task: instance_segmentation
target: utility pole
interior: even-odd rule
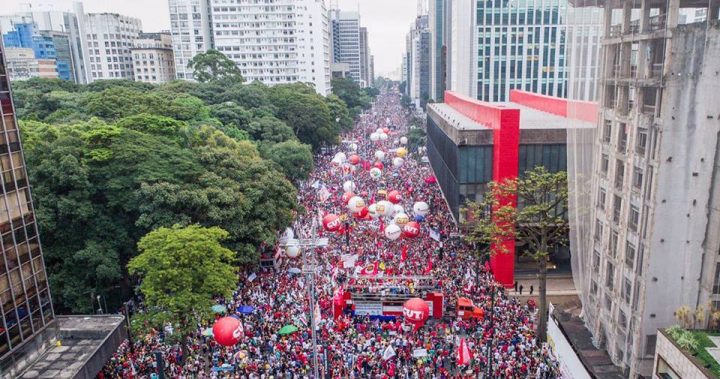
[[[306,253],[301,251],[302,257],[303,269],[302,270],[308,282],[307,289],[307,293],[309,304],[309,317],[311,328],[311,332],[313,348],[313,365],[314,379],[320,379],[319,372],[318,356],[317,341],[317,337],[314,312],[316,300],[315,287],[315,275],[316,271],[315,248],[327,246],[329,242],[329,238],[317,238],[316,234],[317,230],[317,219],[314,215],[312,219],[311,239],[289,239],[284,246],[291,246],[306,247],[312,255],[312,262],[309,266]]]

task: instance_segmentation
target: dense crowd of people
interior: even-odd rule
[[[320,377],[328,378],[558,378],[557,365],[545,347],[537,347],[535,335],[535,316],[532,307],[506,295],[504,289],[494,281],[488,267],[475,261],[469,245],[456,237],[457,229],[428,164],[414,151],[399,166],[392,163],[408,129],[408,116],[401,107],[399,93],[390,91],[379,96],[372,109],[362,114],[355,128],[345,136],[342,145],[319,152],[311,178],[300,185],[298,200],[304,209],[293,227],[295,238],[310,238],[316,232],[330,240],[328,246],[302,251],[307,256],[291,258],[279,253],[274,266],[242,273],[232,299],[219,299],[218,303],[243,322],[245,334],[237,346],[221,347],[206,330],[212,325],[199,325],[195,334],[186,341],[186,357],[179,346],[162,343],[160,332],[134,341],[133,352],[125,342],[99,376],[105,378],[154,377],[158,365],[156,352],[162,353],[165,376],[176,378],[313,378],[313,350],[309,313],[321,317],[316,328]],[[353,314],[351,305],[339,314],[333,304],[345,291],[353,295],[372,294],[381,297],[423,297],[427,291],[443,293],[448,316],[430,320],[417,330],[405,324],[402,317],[381,317]],[[384,199],[388,191],[397,190],[402,194],[402,208],[413,219],[413,203],[420,201],[428,203],[430,211],[419,219],[422,233],[416,238],[388,239],[382,231],[393,221],[382,217],[359,219],[349,212],[343,200],[343,182],[353,181],[354,192],[369,205]],[[458,296],[467,297],[484,311],[484,317],[464,320],[452,315]],[[311,304],[307,295],[308,278],[300,270],[303,259],[313,263],[317,304]],[[342,216],[342,232],[327,232],[319,221],[326,213]],[[474,357],[469,364],[458,365],[457,352],[461,337],[465,340]],[[369,173],[378,160],[375,153],[379,150],[384,153],[382,176],[374,179]],[[358,155],[363,161],[354,165],[334,160],[337,152]],[[389,128],[387,140],[372,141],[369,136],[379,128]],[[297,332],[282,335],[278,332],[286,325],[297,325]]]

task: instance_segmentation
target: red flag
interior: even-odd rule
[[[460,366],[469,364],[473,360],[473,355],[471,351],[467,345],[465,338],[461,338],[457,356],[457,361]]]
[[[379,229],[381,233],[384,232],[385,227],[384,224],[383,220],[381,218],[380,223],[380,229]]]
[[[425,272],[427,274],[431,272],[433,267],[432,262],[432,261],[431,257],[429,257],[427,262],[427,266]]]
[[[407,259],[408,255],[408,247],[406,244],[404,247],[403,245],[401,256],[401,262],[403,262]]]

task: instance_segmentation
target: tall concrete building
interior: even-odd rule
[[[132,55],[130,51],[134,41],[142,30],[142,25],[139,19],[125,16],[114,13],[92,13],[83,15],[83,25],[87,50],[88,70],[89,75],[88,82],[104,79],[134,79]]]
[[[477,80],[477,54],[475,54],[477,45],[475,21],[476,0],[452,0],[447,3],[446,14],[446,78],[446,89],[462,95],[477,98],[477,88],[475,84]]]
[[[199,53],[203,53],[213,48],[213,42],[212,23],[209,2],[208,0],[168,0],[171,26],[172,42],[174,54],[176,74],[177,78],[191,80],[193,79],[193,72],[188,68],[188,64],[193,57]]]
[[[571,196],[570,202],[571,242],[574,276],[581,296],[586,324],[598,345],[607,350],[616,365],[624,367],[629,377],[650,377],[658,330],[678,322],[673,312],[685,305],[708,321],[710,311],[720,309],[720,160],[720,122],[716,95],[720,90],[720,26],[718,18],[720,4],[716,1],[610,1],[578,0],[573,3],[577,7],[603,7],[603,46],[599,73],[600,113],[596,131],[590,139],[578,139],[573,159],[582,159],[582,144],[588,144],[593,162],[584,170],[568,159]],[[705,18],[684,26],[678,22],[681,9],[705,8]]]
[[[162,33],[141,33],[138,38],[133,41],[133,45],[131,49],[131,53],[133,57],[134,80],[136,81],[157,84],[165,83],[174,80],[176,76],[172,45],[172,38],[170,34],[161,32]]]
[[[408,95],[413,101],[417,107],[423,107],[430,97],[431,81],[431,35],[428,26],[428,15],[421,15],[416,18],[406,38],[406,44],[409,64],[407,68],[408,72]]]
[[[366,87],[371,85],[372,77],[370,71],[370,53],[368,43],[368,32],[366,27],[360,27],[360,44],[361,80],[360,87]]]
[[[360,16],[358,12],[348,12],[333,8],[330,12],[333,53],[333,59],[335,63],[347,63],[350,67],[351,78],[356,81],[359,85],[363,84],[361,48]]]
[[[445,66],[446,62],[446,35],[445,31],[446,19],[446,10],[449,2],[445,0],[430,0],[429,5],[429,30],[431,42],[430,53],[430,97],[439,102],[443,100],[445,88],[446,72]]]
[[[5,49],[6,67],[6,71],[9,78],[14,81],[20,81],[35,78],[57,79],[58,75],[56,61],[53,59],[40,59],[36,58],[36,54],[32,48],[22,48],[14,47]]]
[[[246,80],[251,81],[257,80],[269,85],[298,82],[308,82],[313,83],[317,92],[324,95],[330,92],[330,55],[328,14],[323,0],[279,0],[271,3],[246,2],[230,5],[224,0],[211,0],[211,18],[213,26],[213,39],[215,48],[226,55],[237,64]]]

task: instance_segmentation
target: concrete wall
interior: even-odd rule
[[[716,195],[712,185],[720,125],[717,94],[720,90],[720,29],[717,23],[706,29],[705,23],[681,26],[674,30],[670,53],[666,68],[665,87],[658,127],[659,134],[658,141],[659,166],[654,185],[654,215],[649,216],[653,224],[649,226],[646,280],[645,305],[642,319],[644,332],[650,334],[659,328],[670,326],[676,322],[673,312],[683,305],[694,307],[707,301],[698,297],[701,279],[707,284],[714,274],[714,265],[703,264],[703,254],[708,224],[708,210],[712,200],[710,194]],[[708,230],[712,240],[717,239],[717,230]],[[715,211],[713,217],[719,217]],[[712,255],[717,257],[717,250]]]

